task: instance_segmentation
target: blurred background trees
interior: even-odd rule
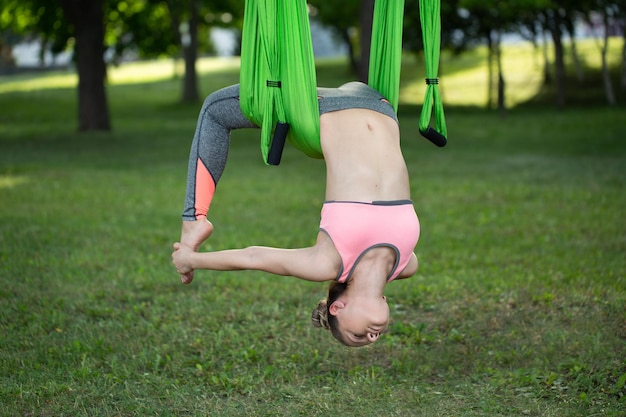
[[[71,50],[73,64],[78,75],[78,130],[109,130],[110,125],[106,95],[106,68],[129,58],[146,58],[169,57],[185,62],[181,90],[181,101],[199,101],[196,65],[198,57],[212,54],[216,51],[209,35],[214,27],[227,27],[240,34],[245,0],[0,0],[0,71],[8,72],[15,65],[11,48],[20,42],[36,39],[41,47],[40,60],[48,52],[55,54]],[[567,80],[566,53],[570,54],[576,78],[584,77],[576,47],[575,27],[583,24],[596,40],[602,59],[603,87],[608,105],[616,104],[615,86],[609,74],[606,53],[611,36],[624,36],[624,23],[626,19],[626,0],[520,0],[513,2],[501,2],[494,0],[451,0],[442,2],[442,47],[459,54],[468,49],[480,45],[486,45],[489,74],[487,107],[504,110],[506,101],[506,76],[501,64],[502,41],[506,36],[515,35],[544,50],[544,82],[555,85],[555,105],[562,107],[567,104]],[[347,52],[350,69],[358,79],[366,79],[373,0],[344,0],[340,2],[309,0],[311,16],[329,29]],[[407,52],[420,54],[422,47],[418,0],[405,0],[404,44]],[[618,87],[626,90],[626,41]],[[553,53],[547,54],[549,44]]]

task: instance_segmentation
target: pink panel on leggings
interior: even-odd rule
[[[195,202],[195,218],[206,217],[215,191],[215,184],[211,175],[200,159],[198,159],[196,173]]]

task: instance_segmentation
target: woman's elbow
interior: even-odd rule
[[[399,278],[408,278],[416,274],[419,265],[417,257],[413,252],[412,257],[412,258],[404,269],[399,276]]]

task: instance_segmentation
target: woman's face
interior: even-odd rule
[[[387,327],[389,319],[389,309],[385,297],[373,299],[362,298],[338,300],[331,307],[331,313],[337,317],[339,330],[345,343],[354,347],[367,345],[376,341]],[[332,307],[337,303],[336,309]]]

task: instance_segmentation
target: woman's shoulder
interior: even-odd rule
[[[322,230],[319,230],[315,245],[312,248],[311,254],[316,270],[323,279],[321,280],[329,281],[337,278],[342,268],[342,260],[339,253],[335,247],[333,242],[329,235]]]

